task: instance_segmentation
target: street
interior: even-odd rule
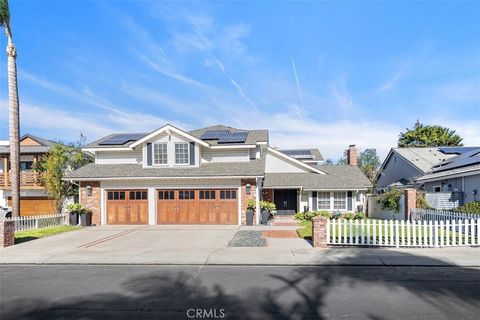
[[[315,266],[308,267],[258,266],[195,266],[63,265],[1,265],[1,319],[223,319],[451,319],[477,319],[480,309],[480,268],[444,267]]]

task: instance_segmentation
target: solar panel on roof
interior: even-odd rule
[[[227,130],[209,130],[205,132],[204,132],[200,138],[200,139],[205,140],[216,140],[225,135],[229,133],[229,131]]]
[[[478,147],[441,147],[440,146],[439,151],[445,154],[461,154],[472,151],[478,149]]]
[[[480,148],[477,148],[470,151],[462,154],[452,158],[447,162],[443,162],[435,167],[432,172],[438,172],[472,165],[480,163]]]
[[[243,143],[246,141],[248,134],[248,132],[230,132],[230,133],[220,136],[219,140],[218,141],[219,144],[224,143]]]
[[[111,137],[98,143],[100,145],[122,145],[130,141],[135,141],[139,139],[145,135],[146,134],[140,133],[136,133],[134,134],[118,134],[114,135]]]
[[[312,150],[304,149],[292,149],[288,150],[279,150],[283,153],[287,155],[296,159],[312,159],[313,157],[311,151]]]

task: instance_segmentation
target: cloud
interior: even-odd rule
[[[293,58],[291,59],[294,75],[299,97],[301,104],[302,107],[304,107],[304,102],[301,88],[299,80],[295,63],[295,62]]]
[[[347,88],[346,81],[346,77],[342,77],[334,82],[331,87],[331,93],[336,102],[336,107],[338,107],[343,114],[344,117],[348,115],[348,111],[349,112],[353,106],[353,102],[352,97],[350,93]]]
[[[382,84],[378,90],[378,93],[383,93],[388,91],[394,88],[401,79],[403,79],[409,70],[411,66],[411,62],[407,62],[402,65],[399,70],[397,70],[391,78]]]

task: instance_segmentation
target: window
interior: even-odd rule
[[[433,192],[437,193],[441,192],[441,186],[434,186],[433,188]]]
[[[130,200],[147,200],[148,198],[147,191],[130,191]]]
[[[330,208],[330,192],[318,192],[317,196],[318,198],[318,209],[325,209],[329,210]]]
[[[167,152],[167,144],[165,143],[157,143],[155,144],[154,145],[154,150],[153,154],[154,160],[153,158],[153,163],[159,165],[166,164],[168,163]]]
[[[334,210],[345,210],[347,209],[346,192],[333,192],[334,198]]]
[[[168,190],[166,191],[160,191],[158,192],[159,200],[174,200],[174,191]]]
[[[199,190],[199,198],[202,199],[215,199],[215,191],[213,190],[204,190],[206,191],[201,190],[200,192]]]
[[[125,192],[121,191],[109,191],[107,196],[108,200],[125,200]]]
[[[20,162],[20,171],[25,171],[34,169],[33,168],[33,162],[29,161],[24,161]]]
[[[176,143],[175,146],[175,163],[178,164],[189,164],[189,144],[187,143]]]
[[[236,199],[236,191],[234,190],[224,190],[220,191],[220,199]]]
[[[187,190],[183,191],[179,191],[179,199],[186,200],[190,200],[195,199],[195,192],[191,190]]]

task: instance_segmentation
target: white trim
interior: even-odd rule
[[[354,191],[352,190],[363,191],[368,190],[368,188],[364,188],[364,189],[359,188],[351,189],[353,188],[343,189],[334,189],[330,188],[326,189],[320,189],[317,188],[313,189],[305,189],[302,191]]]
[[[237,225],[241,225],[242,221],[241,222],[242,212],[242,195],[241,191],[242,187],[240,186],[239,185],[237,193],[238,195],[237,200],[238,198],[238,206]]]
[[[307,169],[320,174],[326,174],[326,173],[305,163],[297,159],[291,157],[271,147],[269,147],[268,146],[267,151],[270,151],[276,155],[277,155],[293,162]]]
[[[148,196],[148,224],[151,225],[156,225],[157,223],[156,219],[157,217],[156,213],[157,195],[156,189],[153,187],[149,187],[147,188]]]
[[[174,155],[174,161],[173,165],[176,166],[190,166],[190,144],[187,142],[175,142],[173,143],[174,147],[173,153]],[[187,153],[187,162],[185,163],[177,163],[177,156],[176,152],[177,150],[176,146],[178,145],[187,145],[187,149],[186,147]],[[184,155],[183,153],[182,156]]]
[[[100,187],[100,197],[101,205],[100,210],[101,210],[100,214],[101,220],[101,225],[105,225],[106,223],[106,192],[104,188]]]
[[[264,141],[260,141],[256,143],[258,144],[256,145],[266,145],[269,143]]]
[[[445,172],[444,174],[440,175],[440,174],[434,177],[428,177],[424,176],[417,179],[415,181],[420,183],[431,182],[438,180],[442,180],[455,178],[468,176],[480,174],[480,169],[478,167],[460,172]]]
[[[167,134],[171,134],[172,131],[190,140],[194,141],[199,144],[206,147],[210,148],[210,144],[209,144],[202,140],[195,137],[188,133],[169,124],[166,124],[166,125],[156,130],[144,137],[136,141],[130,145],[130,148],[133,148],[153,138],[163,132],[167,132]]]
[[[118,177],[102,178],[98,177],[80,178],[64,178],[61,180],[68,181],[97,181],[120,180],[160,180],[181,179],[234,179],[238,178],[245,179],[256,178],[260,178],[264,176],[206,176],[184,177],[176,177]]]
[[[246,145],[224,145],[226,146],[220,145],[214,145],[209,148],[213,149],[247,149],[245,148],[251,149],[256,148],[256,145],[250,145],[244,144]]]
[[[168,143],[166,142],[154,142],[156,143],[152,143],[152,166],[167,167],[168,165]],[[157,146],[158,145],[164,145],[166,148],[166,163],[155,163],[155,146]]]
[[[277,187],[264,187],[264,189],[298,189],[303,190],[303,187],[301,186],[279,186]]]
[[[87,152],[96,153],[94,152],[101,151],[130,151],[134,148],[125,147],[121,147],[123,148],[82,148],[82,151]]]

